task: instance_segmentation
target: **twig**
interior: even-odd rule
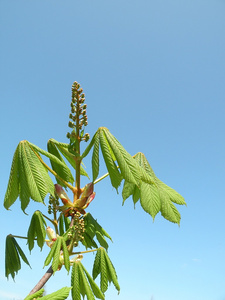
[[[35,293],[41,289],[46,283],[53,274],[53,272],[52,267],[50,267],[45,274],[35,286],[30,292],[29,295],[31,295]]]

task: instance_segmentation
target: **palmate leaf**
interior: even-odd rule
[[[48,142],[49,145],[50,143],[52,147],[55,146],[67,160],[74,169],[76,169],[75,156],[68,150],[69,144],[63,143],[61,143],[53,139],[50,139]],[[80,174],[89,178],[88,174],[87,173],[81,165]]]
[[[102,292],[104,293],[107,291],[108,287],[108,283],[114,282],[113,283],[118,292],[120,292],[120,287],[118,281],[116,272],[114,267],[105,249],[101,247],[97,251],[93,267],[92,275],[94,279],[100,274],[100,287]]]
[[[84,238],[82,241],[83,245],[87,248],[96,248],[98,247],[95,241],[94,242],[94,238],[98,238],[97,239],[100,245],[106,249],[108,249],[108,244],[105,238],[106,237],[112,241],[111,237],[92,216],[90,213],[87,213],[84,218],[85,223],[85,227]]]
[[[43,216],[41,212],[39,211],[35,211],[31,219],[30,226],[29,226],[27,235],[28,239],[28,247],[30,251],[33,249],[34,245],[34,240],[37,240],[37,243],[41,250],[45,242],[46,232],[46,227],[47,225]]]
[[[21,141],[18,146],[15,152],[12,163],[9,181],[4,201],[4,206],[7,210],[12,205],[19,196],[21,203],[21,207],[24,212],[29,202],[31,198],[35,201],[43,203],[45,196],[49,193],[54,194],[54,185],[50,177],[46,168],[39,159],[38,155],[30,145],[28,141]]]
[[[41,297],[43,295],[44,291],[44,289],[42,289],[35,293],[31,295],[29,295],[23,300],[33,300],[38,298],[39,296],[43,300],[64,300],[68,298],[71,287],[64,287],[57,291],[43,297]]]
[[[181,218],[180,214],[176,208],[173,203],[177,204],[182,205],[186,204],[183,197],[174,190],[165,184],[157,178],[146,158],[143,153],[137,153],[134,158],[145,172],[150,175],[154,182],[153,184],[142,181],[140,187],[125,181],[122,193],[123,199],[123,203],[128,197],[132,195],[134,204],[140,199],[141,205],[145,211],[151,215],[154,219],[157,213],[160,211],[163,217],[171,222],[179,224]]]
[[[86,296],[88,300],[95,300],[95,297],[99,299],[100,299],[104,300],[105,298],[103,294],[100,290],[97,285],[82,264],[81,261],[78,260],[74,262],[72,269],[71,281],[72,291],[72,299],[75,300],[81,300],[81,296],[84,298]]]
[[[99,144],[101,147],[102,155],[109,173],[110,179],[113,187],[118,188],[120,184],[122,179],[124,179],[128,182],[139,186],[141,180],[152,184],[153,180],[149,174],[142,168],[139,165],[127,151],[123,147],[113,135],[109,131],[107,128],[102,127],[97,130],[90,143],[82,154],[82,158],[86,157],[90,151],[93,146],[92,162],[93,174],[93,180],[94,182],[99,173]],[[117,168],[116,161],[118,165]]]
[[[28,265],[30,266],[30,265],[24,253],[18,244],[15,239],[12,235],[8,235],[6,238],[5,257],[5,276],[8,278],[10,274],[14,280],[15,276],[21,268],[21,265],[20,256],[24,262]]]

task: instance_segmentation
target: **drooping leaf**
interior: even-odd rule
[[[5,257],[5,276],[8,278],[10,274],[14,280],[15,276],[21,268],[21,265],[20,256],[24,262],[29,266],[31,266],[30,265],[24,253],[18,244],[15,239],[12,235],[8,235],[6,238]]]
[[[9,179],[7,190],[5,196],[4,203],[4,207],[7,209],[15,202],[19,195],[19,164],[18,159],[19,149],[19,145],[18,145],[15,152],[13,157],[11,169]]]
[[[140,199],[141,205],[145,211],[151,215],[154,219],[157,213],[160,211],[163,217],[171,222],[179,224],[181,218],[180,214],[177,209],[173,204],[174,203],[181,205],[186,204],[183,197],[174,190],[165,184],[157,178],[149,163],[143,153],[137,153],[134,158],[143,170],[146,173],[153,179],[153,183],[150,183],[142,181],[140,187],[125,181],[122,193],[123,199],[123,203],[128,197],[132,195],[134,204]]]
[[[114,155],[112,155],[112,150],[107,140],[103,130],[99,130],[99,137],[101,149],[106,166],[109,173],[110,178],[112,186],[117,189],[118,189],[122,179],[122,177],[115,163]]]
[[[154,185],[150,185],[144,182],[142,182],[140,192],[141,205],[145,211],[151,215],[153,219],[153,221],[156,215],[160,210],[161,208],[161,204],[159,192],[158,188]]]
[[[90,213],[87,213],[84,218],[85,224],[84,240],[82,240],[83,245],[87,248],[97,248],[97,245],[94,239],[96,237],[100,245],[105,248],[108,249],[108,244],[106,241],[105,237],[106,237],[112,241],[111,237],[110,236],[100,225],[92,216]]]
[[[45,196],[49,193],[54,194],[54,185],[51,179],[45,166],[41,162],[38,154],[30,145],[28,141],[21,141],[18,146],[15,152],[12,164],[10,176],[8,185],[4,201],[4,205],[7,210],[15,201],[18,196],[19,196],[21,203],[21,207],[24,212],[29,202],[31,198],[35,201],[43,203]]]
[[[100,128],[100,131],[104,133],[111,148],[115,156],[119,166],[122,175],[125,180],[132,183],[136,184],[138,186],[143,175],[141,169],[137,163],[136,163],[132,157],[123,147],[117,140],[109,131],[107,128]],[[149,180],[146,175],[146,180]]]
[[[46,232],[46,227],[47,225],[43,216],[41,212],[39,211],[35,211],[31,219],[30,226],[29,226],[27,235],[28,239],[28,247],[30,251],[33,249],[34,245],[34,240],[37,240],[37,243],[41,250],[45,242]]]
[[[72,299],[75,300],[81,300],[81,296],[80,289],[81,285],[80,274],[80,269],[78,264],[79,263],[75,261],[73,264],[71,276],[71,282],[72,290],[71,295],[72,293]]]
[[[120,287],[118,281],[116,272],[114,267],[105,249],[101,247],[97,251],[95,258],[92,274],[94,279],[100,274],[100,287],[102,292],[104,293],[107,291],[108,287],[108,283],[114,282],[113,283],[118,292],[120,291]]]
[[[103,300],[105,299],[104,296],[96,284],[82,264],[81,261],[78,260],[74,262],[72,270],[71,282],[72,288],[72,299],[75,300],[81,300],[81,294],[83,298],[86,296],[88,300],[94,300],[95,298],[96,297]]]

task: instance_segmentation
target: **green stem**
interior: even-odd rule
[[[96,248],[98,249],[94,249],[85,251],[76,252],[72,252],[71,255],[82,254],[96,251],[100,248]]]
[[[17,238],[24,239],[28,240],[28,238],[26,237],[14,235],[11,234],[12,237]],[[35,240],[37,240],[36,237]]]
[[[94,181],[94,185],[95,184],[99,182],[108,176],[109,176],[109,173],[107,173],[105,174],[99,178]]]
[[[58,233],[58,225],[57,227],[58,222],[55,215],[54,218],[56,219],[53,220],[46,216],[47,215],[42,214],[44,218],[45,218],[53,224],[57,235]]]

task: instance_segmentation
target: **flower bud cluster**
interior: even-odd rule
[[[58,197],[54,197],[51,195],[49,195],[49,199],[48,212],[50,214],[55,213],[57,210],[58,205],[59,207],[59,201]]]
[[[84,104],[85,100],[85,95],[83,92],[83,90],[77,82],[74,82],[72,86],[72,93],[71,108],[71,112],[69,115],[70,120],[68,124],[69,128],[72,128],[75,132],[76,135],[78,135],[78,130],[84,130],[84,127],[88,125],[87,116],[86,112],[87,106],[88,105]],[[67,138],[71,138],[71,133],[67,132]],[[86,135],[84,139],[82,136],[82,140],[87,141],[88,139]]]
[[[77,247],[80,240],[81,242],[84,238],[83,233],[84,235],[85,229],[85,225],[83,217],[80,216],[82,215],[78,212],[76,212],[76,214],[74,216],[74,226],[73,226],[75,234],[74,246]]]

